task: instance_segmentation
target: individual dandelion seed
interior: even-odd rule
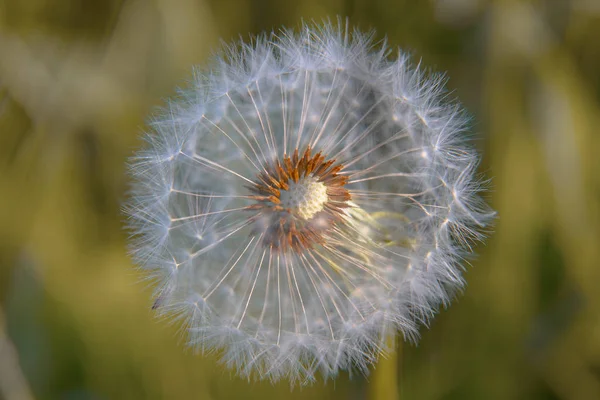
[[[384,350],[385,336],[398,329],[408,340],[417,338],[417,329],[462,286],[461,261],[494,215],[477,195],[482,186],[475,176],[478,155],[465,144],[465,116],[458,105],[447,103],[440,76],[425,78],[421,71],[411,67],[405,54],[391,60],[387,45],[375,46],[371,34],[350,33],[346,25],[304,25],[299,33],[285,31],[231,47],[207,70],[196,73],[192,85],[153,119],[145,148],[130,161],[135,183],[127,209],[134,238],[132,248],[137,263],[159,283],[154,309],[162,313],[177,315],[185,321],[191,345],[203,351],[219,351],[225,364],[243,376],[305,384],[313,381],[318,372],[325,378],[335,377],[341,369],[365,372]]]

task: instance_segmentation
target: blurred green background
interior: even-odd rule
[[[1,0],[0,15],[0,399],[216,399],[239,398],[272,399],[600,399],[600,0],[501,1],[463,0]],[[481,247],[466,274],[468,287],[449,309],[441,311],[418,345],[405,344],[368,378],[348,376],[291,392],[287,384],[249,383],[218,366],[216,358],[197,356],[185,348],[179,327],[153,317],[151,291],[127,258],[120,206],[128,186],[123,163],[138,145],[145,117],[191,75],[191,65],[201,64],[221,43],[284,26],[295,27],[303,20],[348,16],[351,23],[376,32],[436,71],[447,71],[451,93],[460,99],[473,116],[474,143],[484,155],[481,171],[493,180],[489,201],[499,213],[494,235]]]

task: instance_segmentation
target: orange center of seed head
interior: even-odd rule
[[[292,156],[284,155],[283,160],[277,160],[265,166],[265,170],[257,175],[254,184],[248,188],[255,194],[251,197],[257,202],[246,209],[258,211],[254,217],[254,232],[261,235],[263,245],[284,252],[290,250],[300,252],[324,241],[324,235],[336,225],[343,223],[343,208],[349,207],[350,193],[344,188],[349,178],[337,174],[343,169],[343,164],[335,164],[335,160],[327,160],[321,151],[312,156],[309,146],[300,158],[297,148]]]

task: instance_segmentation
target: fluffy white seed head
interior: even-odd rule
[[[479,197],[480,183],[474,176],[479,157],[464,143],[465,119],[458,105],[445,103],[441,78],[425,78],[420,70],[411,67],[403,54],[392,60],[385,45],[375,48],[370,35],[348,32],[346,27],[305,25],[299,34],[288,31],[229,48],[208,71],[197,72],[191,85],[153,121],[146,146],[130,161],[135,183],[127,209],[134,238],[132,249],[137,263],[160,283],[155,308],[161,312],[178,315],[186,321],[191,345],[205,351],[220,351],[224,362],[244,376],[309,384],[318,372],[328,379],[343,369],[365,371],[384,350],[384,337],[397,329],[410,339],[416,339],[418,325],[426,322],[464,283],[460,263],[493,215]]]

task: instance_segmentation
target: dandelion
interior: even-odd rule
[[[158,312],[181,317],[187,326],[190,345],[204,352],[218,351],[225,364],[243,376],[307,384],[319,373],[325,378],[335,377],[341,369],[365,372],[385,350],[385,337],[398,329],[409,341],[417,339],[419,324],[426,324],[441,304],[447,304],[455,291],[464,286],[460,264],[493,215],[478,196],[482,185],[474,175],[479,156],[465,144],[465,117],[459,106],[447,102],[441,77],[428,78],[402,54],[392,60],[387,45],[375,45],[371,34],[349,33],[347,25],[304,25],[299,33],[285,31],[232,47],[216,60],[211,70],[196,73],[192,85],[152,120],[146,146],[130,162],[135,183],[127,209],[134,238],[132,249],[137,263],[159,283],[154,307]]]

